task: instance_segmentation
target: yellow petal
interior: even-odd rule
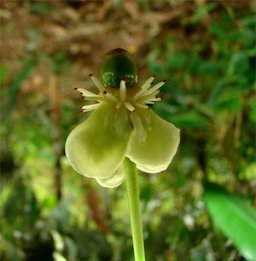
[[[125,175],[124,177],[124,172],[123,165],[121,165],[114,173],[111,177],[107,178],[100,179],[98,178],[96,179],[99,184],[104,187],[111,188],[117,187],[124,181]]]
[[[123,108],[116,110],[110,104],[102,104],[99,108],[94,111],[88,119],[76,127],[70,134],[67,139],[65,149],[67,157],[72,167],[79,173],[88,177],[97,178],[107,178],[113,175],[123,161],[127,148],[128,141],[131,133],[131,125],[127,110]]]
[[[156,173],[164,170],[168,167],[172,160],[177,150],[180,140],[180,130],[173,125],[164,120],[159,117],[151,110],[142,109],[138,109],[133,113],[131,115],[131,119],[134,127],[129,144],[127,156],[134,162],[137,164],[137,168],[143,171],[150,173]]]

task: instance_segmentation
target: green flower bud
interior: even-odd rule
[[[137,81],[137,71],[135,65],[130,57],[129,53],[123,49],[120,48],[112,50],[105,55],[105,62],[102,67],[101,70],[101,76],[105,87],[112,87],[119,88],[121,80],[125,80],[126,84],[126,87],[131,87],[135,85]]]

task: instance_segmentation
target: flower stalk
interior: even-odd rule
[[[141,216],[140,204],[139,193],[138,177],[136,165],[129,159],[127,157],[124,161],[124,167],[126,182],[126,184],[128,200],[130,215],[131,228],[132,232],[133,244],[135,261],[145,261],[144,243],[143,238],[143,234]]]

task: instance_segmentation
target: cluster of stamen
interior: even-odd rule
[[[128,110],[132,112],[136,110],[136,107],[141,108],[149,109],[148,105],[155,104],[153,103],[162,99],[156,95],[161,91],[159,89],[165,84],[165,80],[154,85],[153,83],[155,76],[150,77],[141,87],[136,87],[126,88],[126,80],[121,80],[120,83],[119,89],[110,87],[106,88],[103,85],[98,79],[91,74],[90,77],[93,82],[100,92],[97,94],[94,93],[85,89],[79,88],[75,89],[80,92],[85,100],[90,100],[98,103],[83,106],[81,109],[84,113],[90,111],[97,109],[102,103],[109,103],[113,104],[116,110],[123,106]]]

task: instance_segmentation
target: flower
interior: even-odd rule
[[[97,94],[82,88],[77,89],[87,101],[93,101],[94,103],[81,107],[83,112],[93,111],[89,118],[76,127],[68,136],[65,147],[66,155],[72,167],[79,173],[87,177],[96,179],[99,184],[105,187],[116,187],[122,183],[124,179],[123,160],[127,157],[136,164],[139,170],[149,173],[157,173],[167,169],[173,158],[177,150],[180,139],[180,131],[172,124],[160,118],[153,112],[149,106],[155,102],[162,100],[157,96],[160,87],[164,85],[164,81],[154,84],[153,83],[155,76],[150,77],[141,87],[137,83],[137,76],[136,69],[128,53],[122,49],[116,49],[106,54],[106,60],[101,72],[103,83],[92,75],[89,76],[99,91]]]

